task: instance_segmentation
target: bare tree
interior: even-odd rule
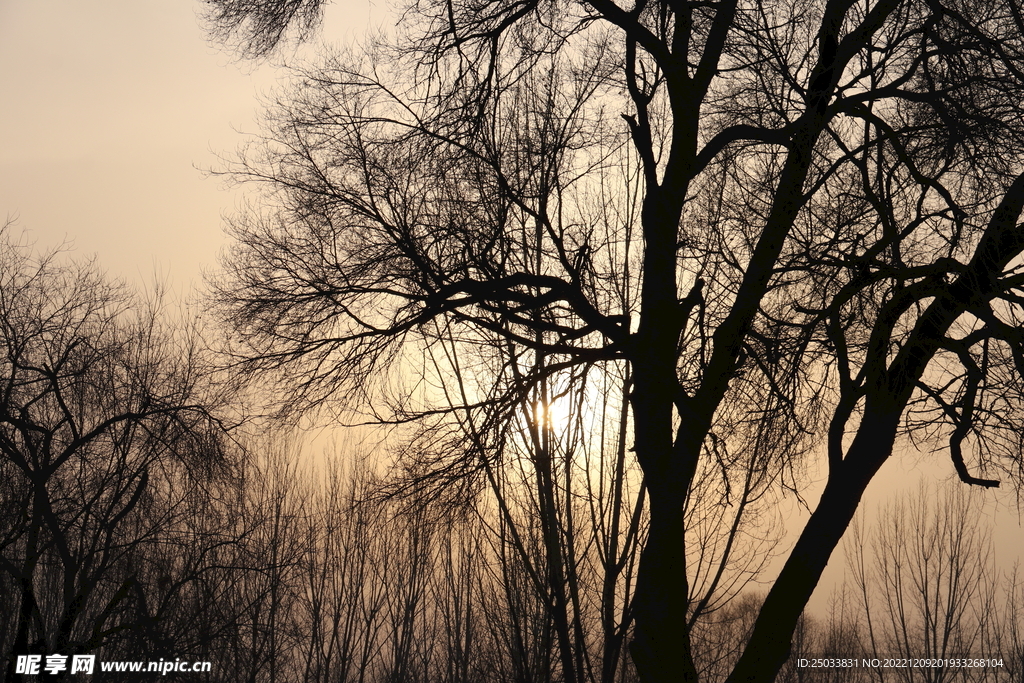
[[[212,370],[195,339],[183,334],[175,338],[162,323],[158,305],[141,302],[124,287],[106,282],[92,263],[66,262],[58,251],[37,254],[6,225],[0,232],[0,474],[4,513],[0,528],[0,573],[3,584],[3,651],[13,670],[13,654],[78,654],[129,641],[156,646],[149,580],[156,579],[147,553],[157,536],[176,533],[199,492],[215,487],[231,461],[224,447],[225,433],[215,414],[225,403],[207,374]]]
[[[856,522],[846,550],[852,587],[861,600],[863,649],[874,658],[890,657],[942,660],[971,659],[1000,659],[1003,666],[968,668],[944,666],[876,671],[879,680],[892,679],[911,681],[992,680],[1014,672],[1013,652],[1020,644],[1012,642],[1020,630],[1015,580],[1004,582],[995,560],[990,530],[983,527],[980,503],[961,488],[922,487],[906,499],[890,503],[882,512],[872,531],[865,532],[861,523]]]
[[[1024,31],[1019,3],[942,0],[639,2],[417,2],[408,7],[397,48],[380,48],[361,63],[334,62],[304,75],[292,99],[276,109],[265,146],[244,158],[235,175],[264,183],[268,202],[233,226],[238,241],[219,292],[241,341],[239,356],[250,372],[281,371],[291,406],[319,406],[338,397],[367,406],[383,421],[481,413],[495,429],[435,471],[442,482],[455,483],[483,470],[517,405],[549,382],[589,367],[628,366],[632,449],[644,476],[650,524],[635,586],[633,660],[646,683],[696,679],[689,617],[702,601],[694,589],[687,541],[695,532],[684,515],[702,473],[718,471],[723,492],[750,471],[765,475],[753,499],[772,488],[801,491],[804,465],[820,453],[829,468],[825,490],[765,601],[730,680],[771,680],[786,660],[799,616],[870,481],[900,438],[945,442],[956,473],[966,483],[994,487],[987,470],[1020,477],[1019,434],[1013,427],[1024,363],[1019,328],[1022,177],[1021,59]],[[485,352],[504,370],[480,379],[458,408],[428,400],[450,389],[450,377],[424,377],[423,403],[382,403],[377,391],[439,337]],[[211,1],[261,48],[284,3]]]

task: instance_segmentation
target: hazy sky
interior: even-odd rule
[[[244,64],[207,41],[197,14],[202,8],[198,0],[106,0],[97,4],[65,0],[0,0],[0,218],[16,216],[18,228],[28,229],[41,247],[72,239],[78,254],[94,254],[111,275],[148,284],[157,272],[181,292],[199,282],[201,269],[215,267],[216,255],[223,242],[221,217],[237,204],[240,190],[226,190],[221,179],[204,176],[200,169],[218,167],[217,154],[231,154],[244,139],[237,131],[254,132],[260,109],[256,95],[269,92],[282,72],[276,66]],[[368,0],[332,6],[324,34],[337,42],[364,34],[375,8]]]
[[[226,190],[221,179],[205,177],[200,169],[218,167],[217,154],[231,154],[245,138],[237,130],[254,132],[260,109],[256,95],[270,91],[281,71],[271,64],[254,67],[209,44],[198,19],[199,0],[105,0],[96,4],[69,0],[0,0],[0,219],[10,215],[44,247],[71,239],[78,254],[95,255],[111,275],[146,284],[157,274],[183,294],[200,283],[201,270],[215,268],[217,253],[224,243],[221,217],[238,203],[240,190]],[[916,467],[914,455],[895,456],[883,469],[867,495],[869,510],[896,491],[913,489],[922,469],[929,479],[951,477],[953,470],[944,454],[937,453],[929,467]],[[382,10],[366,0],[332,4],[323,34],[337,43],[353,39],[381,20]],[[981,495],[1004,500],[1001,512],[987,511],[997,522],[999,545],[1004,559],[1023,546],[1010,491]],[[841,574],[842,552],[837,552],[814,603],[822,610],[825,593]]]

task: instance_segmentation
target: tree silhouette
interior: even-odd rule
[[[991,471],[1020,476],[1020,436],[1015,428],[1024,358],[1019,329],[1024,236],[1017,223],[1024,200],[1022,117],[1024,26],[1020,3],[901,0],[804,2],[639,0],[626,7],[610,0],[422,1],[408,5],[395,43],[306,72],[269,121],[266,143],[250,149],[233,173],[264,185],[267,202],[234,223],[236,242],[219,294],[239,338],[238,356],[250,373],[279,373],[291,409],[322,406],[339,398],[385,422],[482,416],[458,457],[434,461],[433,478],[451,487],[483,470],[508,432],[510,411],[547,382],[628,367],[632,449],[644,476],[650,523],[636,584],[632,657],[644,683],[697,679],[689,635],[700,604],[687,551],[702,476],[717,471],[724,492],[746,473],[760,473],[765,489],[804,490],[807,466],[818,456],[827,464],[827,485],[764,603],[730,681],[771,680],[786,660],[799,616],[871,480],[898,442],[944,444],[961,481],[994,487]],[[308,18],[320,3],[209,1],[213,24],[260,51],[271,46],[293,14]],[[492,359],[502,372],[471,367],[475,390],[457,395],[452,374],[424,372],[387,403],[380,396],[441,339],[454,341],[465,356]]]
[[[167,646],[160,634],[168,631],[158,618],[174,561],[156,567],[160,549],[173,546],[193,518],[201,493],[213,489],[230,459],[225,453],[223,425],[213,413],[225,403],[207,374],[214,367],[205,361],[195,338],[182,331],[177,340],[160,322],[159,306],[142,304],[123,286],[106,282],[92,263],[66,262],[58,250],[38,255],[7,226],[0,228],[0,501],[5,513],[0,528],[0,582],[3,605],[0,636],[8,671],[13,677],[14,655],[87,653],[130,640],[151,650]],[[193,535],[193,548],[203,546]],[[175,576],[184,585],[189,576]]]
[[[882,509],[877,527],[865,533],[863,519],[855,520],[846,548],[847,561],[851,568],[848,580],[861,603],[861,640],[864,650],[870,657],[892,656],[929,659],[986,658],[1002,660],[1001,667],[981,667],[973,671],[957,671],[944,667],[886,671],[894,680],[938,682],[952,680],[990,680],[994,671],[1011,676],[1019,674],[1016,656],[1020,649],[1019,581],[1014,573],[1003,583],[995,560],[991,533],[981,525],[982,513],[978,501],[962,490],[947,487],[923,486]]]

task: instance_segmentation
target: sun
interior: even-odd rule
[[[572,416],[570,401],[566,396],[560,396],[546,401],[537,401],[533,403],[535,424],[542,426],[557,433],[565,432],[569,428]]]

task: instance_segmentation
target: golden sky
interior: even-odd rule
[[[246,64],[208,42],[197,14],[202,8],[198,0],[105,0],[97,4],[69,0],[0,0],[0,218],[13,217],[44,248],[71,239],[78,255],[95,255],[110,275],[149,285],[156,274],[181,294],[200,284],[202,270],[213,268],[223,242],[221,217],[239,203],[240,189],[226,189],[221,178],[205,177],[201,169],[219,167],[218,154],[231,154],[245,138],[238,131],[254,133],[260,109],[256,96],[268,93],[284,72],[273,64]],[[369,24],[375,6],[368,2],[335,3],[328,14],[324,34],[334,41],[360,36]]]
[[[221,179],[204,176],[202,169],[221,167],[217,154],[230,155],[257,126],[260,93],[268,94],[283,72],[271,62],[258,66],[241,62],[208,42],[197,15],[199,0],[106,0],[89,3],[72,0],[0,0],[0,218],[17,217],[17,226],[28,231],[42,249],[69,239],[78,255],[95,255],[110,275],[146,286],[157,276],[183,296],[200,283],[202,271],[216,268],[218,250],[223,246],[222,215],[230,213],[243,196],[240,189],[226,189]],[[878,503],[915,488],[922,471],[930,479],[951,478],[953,470],[943,453],[921,458],[912,454],[895,455],[885,466],[865,497],[870,515]],[[369,0],[341,0],[330,7],[323,35],[336,44],[362,35],[369,25],[382,23],[383,8]],[[999,493],[986,493],[999,552],[1016,560],[1024,543],[1009,481]],[[842,550],[837,551],[811,606],[824,611],[828,592],[843,572]],[[316,42],[302,53],[317,54]],[[814,506],[816,493],[807,499]]]

